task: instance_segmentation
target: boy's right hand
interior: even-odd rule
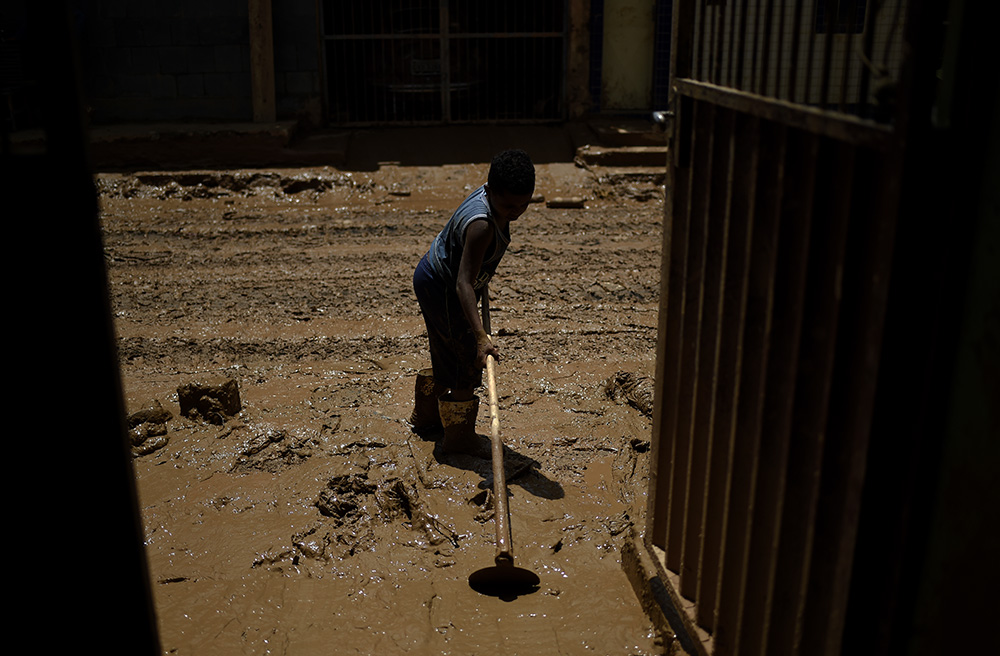
[[[483,333],[477,336],[477,351],[476,364],[481,370],[487,367],[487,358],[490,354],[499,362],[499,353],[487,334]]]

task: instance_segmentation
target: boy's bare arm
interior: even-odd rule
[[[492,228],[486,220],[475,220],[466,229],[465,244],[456,282],[456,290],[464,315],[476,337],[477,345],[477,366],[483,369],[486,365],[487,355],[492,355],[499,360],[499,354],[487,335],[477,308],[474,287],[474,282],[479,273],[484,256],[493,236]]]

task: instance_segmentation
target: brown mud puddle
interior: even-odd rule
[[[413,374],[429,362],[422,323],[411,288],[412,269],[456,203],[485,177],[485,165],[382,169],[363,174],[317,169],[98,176],[124,389],[130,412],[158,401],[172,413],[164,446],[134,459],[161,640],[165,654],[660,654],[664,649],[621,570],[620,548],[632,524],[643,521],[650,421],[640,410],[608,397],[602,385],[618,372],[653,374],[662,201],[638,201],[626,190],[599,188],[594,176],[569,164],[539,165],[538,192],[547,196],[588,197],[586,209],[551,209],[536,203],[514,227],[514,242],[494,285],[494,327],[502,354],[498,379],[516,563],[542,578],[538,592],[507,601],[478,594],[467,585],[470,573],[493,564],[494,540],[489,462],[467,456],[446,456],[404,424],[412,403]],[[205,373],[223,374],[238,381],[244,410],[220,427],[179,416],[176,388]],[[481,404],[480,433],[488,433],[488,407]]]

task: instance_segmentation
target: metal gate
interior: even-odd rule
[[[867,450],[898,195],[902,120],[896,104],[902,85],[906,0],[674,0],[673,62],[674,120],[664,235],[653,462],[646,541],[660,561],[668,588],[701,654],[839,654],[843,639]]]
[[[544,122],[565,118],[566,4],[563,0],[516,0],[486,3],[463,0],[325,0],[321,4],[325,89],[329,120],[336,124],[427,124],[493,122]]]

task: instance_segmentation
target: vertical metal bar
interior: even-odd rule
[[[852,199],[853,225],[859,226],[857,233],[848,235],[837,348],[838,355],[835,361],[816,526],[814,561],[824,563],[823,568],[811,568],[801,652],[821,656],[839,655],[845,616],[873,408],[895,222],[899,193],[897,176],[890,175],[899,166],[893,153],[867,151],[857,157],[856,189]]]
[[[801,100],[796,97],[796,87],[800,70],[800,52],[803,33],[807,28],[803,23],[803,5],[805,0],[795,0],[794,12],[791,29],[792,34],[787,80],[787,92],[785,98],[791,102],[797,102]],[[805,62],[808,67],[808,57]]]
[[[808,105],[818,104],[818,96],[813,88],[814,82],[814,73],[817,69],[816,52],[816,13],[818,5],[817,0],[812,0],[808,3],[808,7],[804,12],[804,19],[802,25],[803,32],[809,35],[806,41],[806,53],[805,57],[802,102]]]
[[[859,103],[866,108],[869,104],[869,100],[871,81],[871,75],[873,71],[874,61],[873,50],[875,27],[873,2],[866,2],[866,14],[864,20],[862,44],[862,53],[863,57],[859,82],[858,93]],[[863,117],[870,118],[870,111],[861,112]]]
[[[679,146],[671,150],[670,183],[667,187],[666,212],[663,239],[663,263],[658,324],[657,380],[661,381],[656,390],[653,424],[653,460],[656,469],[651,474],[651,493],[649,504],[649,538],[652,544],[668,551],[668,531],[675,503],[671,493],[677,446],[676,420],[680,381],[680,351],[683,338],[683,321],[685,278],[687,267],[689,213],[690,163],[687,159],[689,150],[684,144],[689,135],[694,103],[687,97],[678,102],[674,128],[674,142]],[[668,564],[672,555],[668,552]]]
[[[735,64],[735,74],[734,85],[737,89],[744,90],[749,90],[749,76],[746,68],[747,57],[747,53],[752,43],[752,39],[748,37],[749,15],[749,8],[754,0],[744,0],[741,4],[741,9],[739,19],[739,25],[736,31],[738,32],[739,38],[735,43],[734,47],[736,59]]]
[[[776,33],[774,41],[775,56],[774,54],[772,85],[774,85],[773,93],[767,94],[777,98],[787,99],[786,91],[782,87],[782,82],[786,66],[788,62],[785,54],[787,33],[786,14],[787,0],[778,0],[777,23]]]
[[[326,1],[318,1],[315,6],[318,37],[319,41],[317,66],[320,78],[321,90],[322,115],[325,120],[329,120],[330,115],[329,80],[329,69],[328,60],[329,42],[326,29]]]
[[[677,460],[677,403],[680,385],[680,350],[683,339],[683,322],[685,279],[687,264],[689,221],[689,196],[691,169],[689,144],[694,103],[690,98],[680,97],[677,102],[673,141],[677,146],[671,150],[669,197],[665,206],[667,212],[663,247],[664,267],[662,275],[658,334],[657,377],[662,383],[656,386],[657,396],[655,400],[653,433],[655,437],[653,447],[656,471],[651,473],[654,493],[650,500],[650,541],[664,550],[668,549],[668,529],[675,504],[671,485]],[[675,4],[675,17],[679,5]]]
[[[385,31],[391,34],[394,26],[390,23],[387,30],[383,28],[381,34],[373,35],[372,40],[373,58],[380,60],[380,66],[384,74],[390,71],[396,70],[395,49],[393,45],[395,42],[388,38]],[[381,95],[381,103],[378,103],[378,94],[376,90],[375,102],[369,116],[363,117],[368,120],[397,120],[398,118],[392,110],[391,102],[392,92],[387,83]],[[374,87],[373,80],[368,79],[368,83]],[[391,12],[388,17],[391,19]],[[374,54],[378,50],[378,55]]]
[[[375,86],[368,81],[367,73],[370,61],[373,57],[371,40],[358,40],[356,50],[360,62],[355,70],[361,72],[361,77],[363,81],[358,100],[358,111],[354,120],[370,120],[375,104],[374,92]],[[374,2],[369,8],[369,19],[372,26],[376,26]]]
[[[842,74],[839,92],[838,107],[841,112],[847,112],[848,106],[848,97],[851,74],[852,62],[856,56],[853,50],[853,17],[857,7],[856,0],[840,0],[841,3],[847,3],[847,19],[845,27],[842,61]]]
[[[718,63],[717,50],[718,44],[721,40],[718,28],[720,10],[717,5],[710,5],[706,3],[704,9],[705,23],[705,27],[708,31],[707,37],[705,41],[705,76],[703,79],[709,82],[718,83]]]
[[[814,164],[818,148],[818,137],[810,133],[789,130],[785,168],[785,192],[782,199],[773,305],[771,342],[767,363],[767,385],[765,393],[760,444],[760,465],[754,497],[754,517],[749,548],[749,568],[746,591],[746,610],[740,635],[741,653],[764,655],[768,653],[767,637],[775,579],[780,574],[777,551],[786,486],[788,454],[795,394],[808,262],[808,246],[811,227],[815,178]]]
[[[441,119],[446,123],[451,122],[451,82],[450,67],[449,0],[439,0],[439,26],[440,36],[439,57],[441,110],[442,114]]]
[[[819,101],[821,107],[826,108],[830,106],[830,94],[831,70],[833,55],[834,32],[833,27],[835,23],[837,0],[819,0],[823,3],[825,23],[825,35],[821,66]]]
[[[680,512],[672,513],[668,539],[668,558],[680,576],[681,594],[688,594],[696,587],[696,555],[685,551],[691,504],[693,437],[692,429],[696,404],[698,403],[696,382],[699,376],[700,329],[704,288],[705,262],[708,225],[707,216],[710,201],[712,148],[714,113],[715,105],[699,102],[695,107],[692,142],[692,169],[690,193],[690,210],[688,267],[686,276],[683,339],[681,347],[681,383],[678,400],[676,464],[672,484],[672,504],[681,503]]]
[[[769,0],[757,0],[756,10],[753,15],[753,20],[752,35],[753,41],[749,50],[750,54],[749,69],[749,79],[746,90],[755,93],[759,92],[758,78],[759,79],[758,71],[760,63],[760,54],[762,37],[761,33],[762,27],[762,20],[761,16],[764,12],[761,5]]]
[[[706,37],[705,28],[706,19],[705,14],[707,10],[703,2],[691,2],[691,12],[693,17],[692,24],[693,47],[691,50],[691,71],[690,75],[693,79],[704,80],[706,75],[703,50]],[[682,0],[678,0],[681,4],[685,4]]]
[[[702,574],[698,596],[699,621],[709,632],[714,631],[717,623],[718,595],[721,579],[725,572],[723,565],[725,529],[729,516],[728,498],[731,485],[736,424],[736,407],[740,394],[739,383],[742,365],[747,296],[748,269],[754,214],[754,199],[760,148],[758,119],[742,114],[736,114],[729,176],[732,180],[728,216],[728,232],[727,257],[721,315],[722,332],[719,347],[718,386],[713,414],[715,418],[713,446],[709,475],[711,483],[707,502]]]
[[[781,574],[776,580],[768,644],[768,654],[791,656],[799,652],[814,537],[820,478],[834,362],[840,301],[841,281],[850,216],[855,152],[852,146],[828,141],[821,150],[817,163],[817,190],[815,201],[814,235],[810,241],[809,269],[803,313],[806,323],[803,329],[799,373],[795,393],[796,403],[789,452],[787,488],[778,551]]]
[[[674,0],[672,10],[673,16],[671,33],[671,60],[672,64],[671,79],[682,78],[690,78],[695,76],[693,60],[696,40],[694,39],[696,11],[696,3],[683,0]]]
[[[741,629],[746,603],[750,533],[756,516],[754,500],[760,457],[761,424],[767,381],[767,365],[771,340],[771,318],[776,274],[779,215],[784,188],[786,129],[770,122],[762,122],[760,142],[767,145],[761,149],[759,171],[755,192],[754,223],[752,230],[746,308],[746,325],[736,421],[731,487],[728,502],[729,510],[725,532],[723,569],[725,574],[720,582],[715,640],[716,655],[738,655]]]
[[[660,322],[657,359],[657,379],[663,382],[657,386],[653,422],[653,452],[656,471],[651,472],[651,487],[653,491],[648,503],[648,540],[665,551],[672,507],[671,488],[675,458],[676,405],[679,383],[679,349],[681,338],[683,298],[683,272],[686,268],[688,191],[690,174],[689,147],[691,119],[693,100],[677,95],[671,89],[671,102],[676,112],[669,174],[671,181],[667,189],[669,196],[665,205],[668,214],[664,231],[664,257],[670,260],[662,275],[659,317]],[[671,78],[691,76],[693,35],[692,23],[694,12],[693,3],[678,1],[672,5],[671,36]]]
[[[734,88],[739,88],[739,82],[738,73],[736,69],[736,63],[735,52],[738,47],[743,47],[737,38],[738,32],[738,20],[736,3],[727,3],[726,8],[726,24],[728,27],[728,38],[727,53],[725,67],[725,76],[723,77],[722,84]],[[746,0],[739,5],[745,6]]]
[[[710,521],[707,512],[710,489],[725,482],[711,477],[711,467],[716,451],[716,396],[721,392],[718,386],[720,344],[722,337],[722,304],[724,299],[729,228],[728,222],[733,184],[734,111],[719,108],[713,126],[711,179],[714,183],[707,218],[708,228],[699,345],[699,376],[697,380],[696,405],[692,430],[692,459],[685,567],[695,569],[695,577],[685,595],[697,602],[699,622],[703,624],[702,616],[711,624],[715,606],[703,602],[701,591],[709,583],[716,566],[704,560],[706,528]]]
[[[762,41],[760,67],[760,79],[755,91],[761,95],[768,95],[768,84],[770,79],[771,67],[777,65],[777,60],[772,57],[772,35],[774,20],[774,8],[773,4],[775,0],[763,0],[766,4],[762,26],[763,30]],[[778,40],[780,43],[780,35],[778,35]]]

